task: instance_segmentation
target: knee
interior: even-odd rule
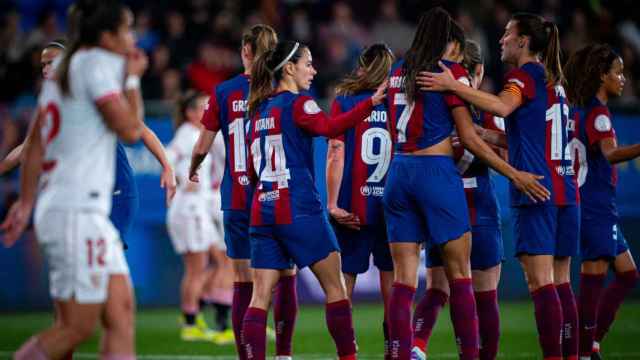
[[[552,275],[541,272],[534,272],[527,275],[527,280],[528,286],[530,291],[533,291],[544,286],[554,283]]]
[[[413,287],[417,287],[417,267],[413,264],[408,264],[402,261],[394,261],[394,282]]]
[[[233,260],[234,282],[252,282],[253,279],[252,272],[249,261],[247,260]]]
[[[65,327],[68,339],[74,344],[74,347],[84,342],[89,339],[95,334],[96,328],[96,322],[85,322],[87,323],[75,324]]]

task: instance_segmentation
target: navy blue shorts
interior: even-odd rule
[[[337,237],[341,252],[342,264],[342,273],[357,274],[365,273],[369,269],[370,259],[372,255],[374,264],[380,271],[393,271],[393,265],[384,225],[370,225],[364,226],[359,230],[353,230],[337,224],[333,225]]]
[[[560,257],[577,255],[580,236],[580,207],[573,205],[568,206],[542,205],[531,205],[512,208],[515,222],[514,229],[516,244],[516,257],[522,254],[539,255],[551,255]]]
[[[128,246],[125,241],[125,237],[132,225],[139,207],[139,201],[137,196],[123,195],[114,195],[112,198],[112,207],[110,217],[111,222],[118,231],[121,240],[125,249],[127,250]]]
[[[503,242],[500,228],[496,226],[489,226],[477,225],[472,227],[472,239],[471,266],[472,270],[486,270],[495,266],[501,263],[505,260]],[[426,255],[426,264],[428,268],[440,266],[443,266],[439,247],[435,246],[430,246]]]
[[[339,251],[337,240],[332,228],[328,221],[326,214],[322,213],[296,217],[291,224],[254,226],[250,226],[251,242],[251,264],[254,269],[272,269],[279,270],[292,268],[294,264],[300,269],[306,267],[326,258],[331,252]]]
[[[237,260],[247,260],[251,259],[251,249],[249,232],[250,216],[249,212],[237,210],[223,210],[224,240],[229,258]]]
[[[407,242],[420,243],[427,242],[431,245],[440,245],[459,238],[470,229],[466,198],[461,177],[452,159],[447,156],[415,156],[398,154],[393,159],[388,173],[383,200],[389,242]]]
[[[598,218],[599,219],[584,219],[581,226],[580,249],[581,257],[583,261],[602,259],[612,260],[620,254],[626,252],[629,248],[620,227],[617,223],[618,220]]]

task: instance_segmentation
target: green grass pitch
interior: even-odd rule
[[[233,359],[234,346],[218,346],[208,343],[187,343],[179,340],[178,309],[144,309],[137,313],[137,350],[139,359],[214,360]],[[502,336],[500,346],[500,359],[542,359],[538,349],[532,305],[528,302],[502,302],[501,307]],[[294,359],[335,359],[333,343],[326,329],[323,306],[301,306],[294,336]],[[640,359],[640,302],[629,302],[624,304],[610,333],[603,343],[603,354],[606,359]],[[0,358],[8,359],[13,351],[34,332],[50,325],[52,316],[47,313],[25,313],[11,314],[0,314]],[[381,330],[382,308],[376,304],[355,304],[354,319],[359,350],[359,358],[365,360],[382,359],[382,334]],[[457,359],[448,310],[441,313],[429,346],[429,359]],[[98,335],[78,349],[76,359],[97,359]],[[273,354],[274,344],[269,343],[269,354]],[[208,312],[207,317],[211,318],[212,314]]]

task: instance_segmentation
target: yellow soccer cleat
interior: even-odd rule
[[[214,332],[214,331],[210,329],[202,313],[199,313],[196,317],[195,322],[195,326],[199,328],[205,332]]]
[[[276,333],[274,329],[268,326],[266,328],[266,333],[267,339],[271,341],[275,341],[276,337]]]
[[[211,341],[215,334],[211,331],[204,331],[196,325],[190,326],[182,325],[180,336],[183,341]]]
[[[235,343],[235,337],[232,329],[227,329],[225,330],[220,332],[216,332],[213,336],[213,337],[212,341],[217,345],[227,345]]]

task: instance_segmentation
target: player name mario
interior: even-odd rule
[[[387,121],[387,112],[385,111],[372,111],[372,112],[369,117],[367,117],[364,121],[364,122],[373,123],[386,123]]]

